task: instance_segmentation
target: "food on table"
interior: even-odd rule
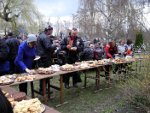
[[[70,64],[66,64],[62,66],[61,65],[61,70],[68,71],[74,70],[74,66]]]
[[[40,74],[53,74],[54,72],[51,67],[47,68],[38,68],[37,72]]]
[[[22,92],[16,92],[18,93],[14,93],[8,96],[9,99],[10,97],[14,98],[15,101],[20,101],[26,99],[26,93]]]
[[[14,82],[14,80],[6,76],[1,76],[0,79],[0,85],[5,85],[10,84]]]
[[[89,64],[87,62],[83,62],[80,64],[80,68],[83,69],[89,68]]]
[[[98,65],[103,65],[105,62],[102,60],[98,60],[98,64],[97,62]]]
[[[36,98],[35,99],[25,100],[23,100],[17,103],[16,104],[14,108],[14,113],[42,113],[43,112],[45,108],[43,107],[41,102]]]
[[[11,104],[12,108],[13,107],[15,106],[17,102],[12,95],[7,92],[6,93],[3,89],[2,91],[3,93],[8,100]]]
[[[95,61],[88,62],[88,65],[91,67],[95,67],[98,63],[99,62],[95,60]]]
[[[101,59],[103,60],[98,60],[98,63],[97,64],[101,65],[105,65],[111,62],[111,60],[109,59]]]
[[[51,65],[51,69],[55,72],[60,71],[60,66],[56,64],[55,65]]]
[[[14,80],[17,76],[17,74],[12,74],[14,75],[6,75],[6,77],[7,77]]]
[[[114,59],[111,61],[117,64],[118,63],[125,63],[127,61],[123,58],[115,58],[117,59]]]
[[[137,59],[131,56],[126,56],[125,59],[127,62],[137,61]]]
[[[80,65],[82,63],[80,62],[75,62],[75,65]]]
[[[17,82],[29,81],[33,81],[35,78],[35,76],[33,75],[26,75],[24,76],[19,76],[14,80]]]

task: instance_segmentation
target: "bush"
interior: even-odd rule
[[[143,41],[144,39],[143,35],[141,31],[137,32],[136,34],[135,47],[137,49],[138,49],[143,45]]]
[[[125,100],[131,104],[131,106],[135,106],[133,107],[138,108],[141,110],[142,109],[144,111],[148,111],[150,107],[150,77],[149,75],[145,76],[144,74],[142,75],[140,75],[129,79],[120,86],[123,92],[124,96],[123,96]]]

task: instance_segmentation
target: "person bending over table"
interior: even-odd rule
[[[33,34],[29,34],[27,40],[21,43],[21,45],[20,45],[18,50],[18,54],[15,60],[15,64],[17,68],[17,72],[20,73],[27,73],[32,74],[33,72],[34,71],[30,70],[32,67],[33,61],[35,57],[35,47],[37,39],[37,37]],[[22,83],[24,84],[20,84],[19,87],[20,91],[27,93],[27,83]]]
[[[114,41],[112,41],[108,43],[105,47],[106,57],[107,59],[111,59],[115,57],[115,54],[119,53],[118,52],[116,45]],[[109,80],[109,73],[110,69],[109,71],[110,66],[108,65],[106,66],[105,67],[105,72],[106,80]]]
[[[67,63],[72,64],[79,60],[78,58],[79,52],[81,52],[82,51],[84,47],[83,40],[79,37],[77,35],[77,29],[75,28],[73,28],[69,36],[65,38],[64,39],[61,44],[61,49],[65,51],[66,51],[66,53]],[[74,87],[78,87],[77,84],[77,83],[82,81],[81,80],[79,73],[75,72],[74,73],[68,74],[64,76],[64,81],[66,89],[67,88],[69,88],[69,79],[71,75],[73,78],[73,85]]]

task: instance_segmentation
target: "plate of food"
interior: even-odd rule
[[[66,64],[62,66],[61,67],[60,69],[64,71],[70,71],[74,70],[74,66],[70,64]]]
[[[14,112],[15,113],[43,113],[44,112],[46,108],[45,107],[39,100],[40,99],[35,98],[33,99],[27,100],[23,100],[19,102],[15,105],[13,110]]]
[[[53,68],[48,67],[50,68],[39,68],[37,69],[37,73],[41,74],[45,74],[45,75],[49,74],[53,74],[55,72],[51,69]]]
[[[41,104],[41,109],[40,113],[43,113],[46,109],[45,105]]]
[[[35,78],[35,76],[33,75],[25,75],[23,76],[19,76],[14,80],[17,82],[29,81],[33,81]]]
[[[0,85],[8,85],[13,83],[14,81],[14,80],[9,78],[5,76],[1,76],[0,79]]]

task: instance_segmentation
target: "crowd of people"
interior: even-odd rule
[[[1,38],[0,41],[0,76],[3,75],[17,73],[27,73],[32,74],[33,70],[32,69],[37,67],[37,63],[39,68],[40,67],[44,67],[45,68],[50,66],[53,64],[57,64],[62,65],[68,63],[68,64],[72,64],[76,62],[77,61],[98,60],[105,58],[110,59],[114,58],[119,55],[121,57],[123,57],[127,55],[133,55],[133,44],[131,40],[121,40],[117,45],[115,41],[111,41],[107,43],[106,42],[102,44],[100,41],[96,40],[92,41],[84,42],[81,37],[78,37],[77,32],[78,32],[76,28],[73,28],[70,32],[65,38],[61,39],[56,38],[52,35],[53,31],[53,27],[49,26],[45,28],[43,32],[38,35],[32,34],[28,34],[26,38],[21,40],[14,37],[12,32],[8,33],[6,38]],[[71,76],[73,79],[73,87],[78,87],[78,82],[81,82],[80,73],[76,72],[72,73],[64,76],[64,82],[65,88],[69,88],[70,87],[69,80]],[[24,84],[19,85],[19,89],[24,92],[27,93],[27,83],[22,83]],[[40,81],[40,92],[42,89],[42,81]],[[39,58],[36,62],[34,59],[35,59],[37,55]],[[107,78],[108,73],[104,73],[106,74],[106,80]],[[108,70],[108,67],[106,67],[106,70]]]

